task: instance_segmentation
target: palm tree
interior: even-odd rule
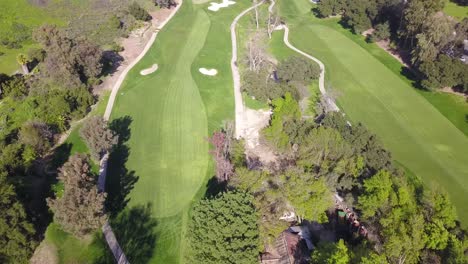
[[[17,61],[21,66],[24,74],[29,74],[29,68],[28,70],[27,64],[29,61],[29,60],[25,54],[20,53],[20,54],[17,55]]]

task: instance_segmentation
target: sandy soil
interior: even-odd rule
[[[231,5],[234,5],[236,2],[228,0],[222,0],[222,2],[220,3],[215,2],[211,2],[209,7],[207,8],[210,10],[216,12],[220,10],[221,8],[225,8]]]
[[[445,87],[439,91],[441,91],[441,92],[453,94],[463,97],[466,99],[468,99],[468,94],[466,94],[453,90],[453,88],[449,87]]]
[[[43,241],[36,249],[30,261],[31,264],[45,264],[43,263],[52,264],[58,264],[59,260],[58,259],[58,255],[57,250],[55,246],[45,241]]]
[[[141,76],[142,74],[143,76],[148,75],[155,72],[155,70],[156,72],[158,68],[158,64],[154,64],[149,68],[145,69],[141,71],[140,72]]]
[[[199,68],[199,72],[205,75],[212,76],[213,76],[217,75],[218,71],[215,69],[209,69],[203,68]]]

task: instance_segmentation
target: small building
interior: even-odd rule
[[[282,232],[279,237],[275,240],[275,244],[273,248],[266,249],[266,252],[260,255],[260,263],[265,264],[304,264],[309,263],[310,259],[310,252],[308,249],[306,241],[297,233],[293,233],[291,229]]]

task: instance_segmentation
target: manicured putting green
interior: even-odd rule
[[[468,138],[412,87],[364,49],[341,33],[331,27],[324,25],[309,12],[311,6],[304,0],[280,1],[282,15],[286,17],[291,30],[290,40],[296,47],[317,57],[324,62],[327,68],[328,85],[341,92],[338,102],[352,121],[357,122],[362,122],[381,139],[397,160],[424,180],[428,184],[433,181],[439,183],[449,192],[456,207],[462,223],[466,226],[468,214],[468,205],[465,198],[468,193],[468,164],[467,160]],[[308,4],[310,8],[303,8]]]
[[[159,34],[155,42],[145,57],[129,74],[118,94],[111,119],[128,116],[132,118],[130,139],[127,143],[130,153],[126,166],[128,170],[134,171],[138,179],[130,194],[128,208],[138,205],[151,203],[153,217],[157,219],[158,224],[154,231],[157,237],[156,246],[149,263],[178,263],[183,253],[183,237],[191,204],[205,193],[207,179],[213,175],[213,165],[208,151],[209,145],[206,139],[211,132],[221,126],[223,120],[234,118],[234,101],[230,65],[231,47],[229,26],[236,15],[251,3],[238,2],[232,6],[213,12],[207,10],[208,4],[193,5],[191,1],[184,0],[183,6],[174,17]],[[156,63],[160,66],[157,72],[142,77],[139,72]],[[203,75],[198,71],[201,67],[218,69],[218,74],[214,76]],[[110,182],[113,175],[108,175]]]

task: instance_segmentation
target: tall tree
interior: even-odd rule
[[[194,206],[187,234],[187,242],[188,252],[186,257],[188,262],[193,263],[205,263],[209,264],[226,263],[258,263],[257,257],[259,252],[259,234],[257,224],[257,214],[252,202],[253,198],[251,195],[240,192],[227,192],[212,198],[202,200]]]
[[[65,231],[69,232],[79,237],[83,237],[93,232],[102,226],[106,220],[104,211],[105,193],[99,193],[96,183],[96,176],[92,174],[87,157],[81,154],[77,154],[70,157],[60,170],[58,179],[64,184],[64,191],[62,196],[54,199],[47,198],[47,202],[54,214],[55,221],[61,225]]]
[[[108,127],[107,121],[105,121],[102,117],[94,116],[86,120],[83,126],[80,131],[80,135],[85,141],[91,153],[92,158],[96,161],[99,161],[103,154],[108,151],[116,144],[118,140],[118,136],[111,130]]]
[[[19,263],[28,263],[31,256],[36,245],[36,243],[33,237],[35,233],[33,226],[27,221],[27,217],[24,209],[21,203],[19,202],[13,185],[7,181],[7,174],[3,172],[0,172],[0,262],[8,264]]]
[[[349,251],[342,238],[336,243],[324,243],[320,244],[318,248],[314,251],[312,255],[312,259],[313,263],[334,264],[346,264],[350,263]]]
[[[33,149],[38,156],[42,156],[50,149],[52,142],[52,133],[49,128],[45,123],[37,121],[29,121],[24,124],[20,130],[19,135],[19,140],[24,144],[33,148]]]
[[[47,78],[59,87],[74,88],[78,87],[83,84],[93,83],[102,71],[102,50],[97,46],[82,38],[74,39],[67,36],[67,34],[56,26],[48,25],[44,25],[34,32],[33,38],[41,44],[46,53],[46,57],[41,70],[42,78]]]

